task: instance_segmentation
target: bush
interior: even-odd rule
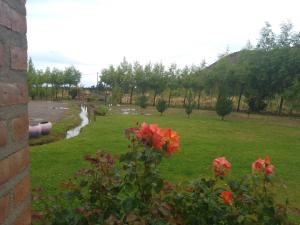
[[[187,97],[187,100],[185,104],[184,105],[185,111],[188,116],[189,118],[190,116],[190,115],[192,112],[195,106],[195,104],[193,100],[192,92],[190,90]]]
[[[143,95],[139,97],[138,97],[137,101],[137,105],[141,107],[143,109],[145,109],[147,106],[148,97],[144,95]]]
[[[100,105],[102,106],[100,106],[96,109],[94,111],[96,115],[101,116],[106,116],[108,112],[108,108],[104,106]]]
[[[214,178],[197,180],[192,185],[174,185],[162,179],[159,169],[159,165],[165,156],[170,156],[179,150],[179,137],[176,132],[166,129],[161,129],[157,125],[144,123],[138,128],[130,128],[125,131],[125,135],[131,142],[130,151],[118,158],[103,152],[99,152],[94,156],[86,156],[85,159],[91,164],[90,168],[79,171],[74,179],[62,184],[64,190],[57,195],[50,198],[42,195],[39,189],[35,190],[35,199],[39,199],[39,204],[44,206],[40,212],[35,212],[32,217],[36,219],[36,224],[57,225],[69,224],[76,225],[156,225],[222,225],[270,225],[289,224],[287,218],[287,206],[282,204],[276,204],[274,200],[273,184],[274,168],[269,157],[256,160],[252,165],[252,175],[238,179],[233,179],[228,176],[232,166],[224,157],[216,158],[213,162]]]
[[[70,95],[72,99],[75,99],[77,96],[78,92],[77,88],[71,88],[69,92],[69,97]]]
[[[157,111],[161,113],[161,116],[167,108],[167,102],[165,100],[161,99],[159,99],[156,105],[156,107]]]
[[[222,118],[223,121],[224,119],[225,116],[230,114],[232,112],[233,108],[232,101],[229,99],[224,97],[220,97],[217,102],[216,105],[216,111],[218,115]]]
[[[251,112],[260,112],[264,110],[267,106],[267,104],[261,99],[257,97],[252,97],[247,99],[247,102],[249,109],[248,111]]]

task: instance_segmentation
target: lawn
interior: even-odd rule
[[[248,118],[246,114],[233,114],[223,121],[216,116],[215,112],[205,111],[195,111],[190,118],[186,117],[182,109],[170,109],[163,117],[149,108],[148,112],[152,115],[119,115],[115,114],[104,117],[97,117],[97,121],[86,127],[78,137],[68,140],[64,140],[41,146],[31,147],[31,155],[30,170],[33,187],[41,186],[49,193],[55,192],[60,182],[72,177],[75,172],[86,165],[83,158],[86,154],[92,154],[99,150],[104,150],[116,154],[120,154],[126,151],[128,143],[123,134],[124,128],[133,127],[138,122],[156,123],[163,127],[169,127],[180,134],[181,142],[181,150],[172,157],[164,159],[161,169],[165,178],[175,182],[191,181],[199,177],[212,176],[212,160],[217,157],[224,156],[232,163],[232,176],[239,176],[251,172],[251,163],[258,158],[268,154],[276,168],[276,172],[278,176],[278,183],[286,184],[288,189],[278,188],[279,196],[281,201],[288,197],[291,206],[300,208],[300,120],[270,116],[252,115]]]

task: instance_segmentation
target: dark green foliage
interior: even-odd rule
[[[223,121],[224,119],[225,116],[230,114],[231,113],[233,109],[232,102],[229,98],[224,97],[220,97],[217,102],[216,105],[216,111],[218,115],[222,118]]]
[[[78,93],[78,89],[76,88],[71,88],[69,92],[69,94],[73,100],[74,99],[76,98]]]
[[[139,97],[138,97],[137,101],[137,105],[141,107],[143,109],[145,109],[147,107],[148,97],[144,95],[143,95]]]
[[[267,106],[267,105],[264,100],[258,97],[252,97],[248,99],[247,98],[247,102],[249,107],[248,111],[251,112],[260,112],[264,110]]]
[[[161,116],[167,108],[168,106],[167,107],[167,102],[165,100],[161,99],[160,98],[156,104],[156,107],[157,111],[161,113]]]
[[[192,112],[195,106],[195,104],[193,98],[192,91],[189,91],[188,94],[186,101],[184,105],[185,111],[188,116],[189,118],[190,116],[190,115]]]
[[[100,106],[96,109],[95,110],[95,114],[99,116],[106,116],[108,112],[108,108],[105,106],[102,105]]]

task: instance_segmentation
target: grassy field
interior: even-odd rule
[[[181,151],[169,158],[165,159],[161,167],[162,172],[165,178],[175,182],[190,181],[194,178],[212,176],[212,160],[217,157],[224,156],[232,163],[232,172],[234,177],[251,172],[251,163],[258,158],[268,154],[276,168],[279,182],[287,185],[287,189],[282,188],[278,189],[280,201],[288,197],[292,207],[300,208],[300,120],[268,116],[252,115],[248,118],[246,114],[232,114],[223,122],[216,116],[215,112],[205,111],[195,111],[190,118],[186,117],[182,109],[171,109],[162,117],[152,109],[148,109],[149,116],[141,115],[128,116],[115,114],[104,117],[98,117],[97,121],[86,127],[78,137],[68,140],[63,140],[43,146],[31,147],[31,155],[30,170],[33,187],[41,186],[49,193],[54,193],[60,182],[68,179],[79,169],[86,165],[83,159],[84,155],[95,152],[100,149],[116,154],[120,154],[126,151],[128,142],[123,136],[123,129],[133,127],[138,122],[156,123],[163,127],[169,127],[177,131],[181,138]]]

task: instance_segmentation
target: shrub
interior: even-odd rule
[[[137,105],[141,107],[143,109],[145,109],[147,106],[148,97],[144,95],[143,95],[139,97],[138,97],[137,101]]]
[[[257,97],[252,97],[247,99],[247,103],[249,108],[248,111],[251,112],[259,112],[264,110],[267,106],[267,104],[261,99]]]
[[[102,105],[100,106],[96,109],[94,111],[96,115],[101,116],[106,116],[108,112],[108,108]]]
[[[154,225],[192,225],[196,224],[211,225],[217,224],[221,225],[270,225],[289,224],[287,218],[287,206],[275,204],[273,188],[274,167],[268,157],[256,160],[252,165],[252,174],[240,179],[230,179],[231,164],[224,157],[216,158],[213,162],[214,178],[208,179],[200,179],[189,185],[175,185],[163,180],[160,174],[159,166],[163,158],[177,152],[179,148],[179,137],[177,133],[169,129],[162,129],[155,124],[149,124],[143,123],[140,127],[125,129],[125,135],[131,142],[130,151],[118,158],[103,152],[99,152],[94,156],[86,156],[85,159],[91,164],[90,168],[79,171],[74,179],[62,184],[64,190],[57,195],[50,198],[45,197],[36,189],[35,199],[39,199],[39,203],[44,205],[40,212],[35,212],[33,216],[38,224],[50,224],[61,225],[65,224],[80,225]]]
[[[70,95],[72,99],[75,99],[77,96],[78,92],[77,88],[71,88],[69,92],[69,97]]]
[[[156,105],[156,107],[157,111],[161,113],[161,116],[167,108],[167,102],[165,100],[161,99],[159,99]]]
[[[195,106],[195,104],[193,100],[192,92],[190,91],[189,91],[186,102],[184,105],[185,111],[189,118],[190,116],[190,115],[192,112]]]
[[[232,101],[229,99],[224,97],[220,97],[217,102],[216,105],[216,111],[217,113],[221,118],[223,121],[225,116],[230,114],[232,112],[233,108]]]

